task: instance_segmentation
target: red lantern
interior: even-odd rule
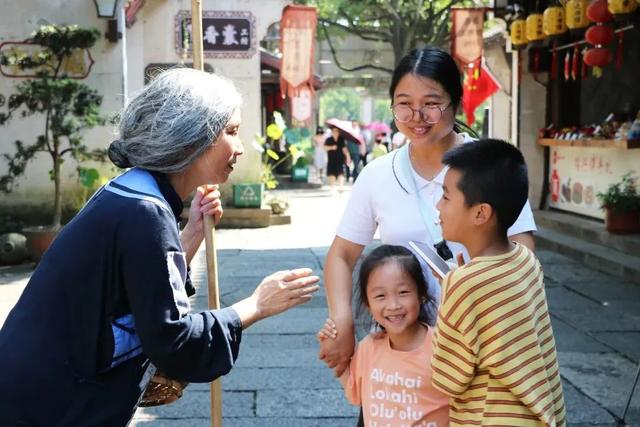
[[[587,9],[587,16],[591,21],[596,22],[608,22],[614,19],[608,8],[607,0],[593,0],[589,5]]]
[[[611,61],[611,54],[609,50],[605,48],[591,48],[585,53],[584,58],[584,63],[592,67],[602,67],[608,65]]]
[[[591,27],[587,30],[585,35],[586,41],[592,45],[606,45],[610,43],[613,39],[614,35],[614,31],[612,27],[607,26],[603,25],[596,25]]]

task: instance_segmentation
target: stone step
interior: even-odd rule
[[[622,235],[614,234],[610,233],[606,230],[603,222],[598,220],[586,218],[568,213],[564,213],[556,211],[536,211],[534,213],[536,224],[547,229],[553,230],[564,234],[578,238],[587,242],[603,246],[631,255],[640,256],[640,234]]]
[[[640,286],[640,257],[638,253],[626,253],[600,244],[592,243],[580,238],[576,237],[542,226],[539,222],[538,230],[535,234],[536,247],[553,251],[586,265],[593,269],[622,278]]]

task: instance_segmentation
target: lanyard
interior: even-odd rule
[[[439,218],[439,214],[433,205],[426,202],[420,195],[410,160],[409,152],[410,144],[406,144],[405,148],[399,153],[401,157],[401,163],[404,167],[406,176],[410,178],[410,182],[413,186],[418,206],[426,229],[432,240],[432,244],[438,244],[443,240],[441,228],[435,221]]]

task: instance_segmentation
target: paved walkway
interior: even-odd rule
[[[547,292],[558,348],[570,426],[615,426],[614,415],[621,415],[640,359],[640,287],[628,284],[575,263],[556,253],[541,250],[538,254],[545,269]],[[345,402],[339,383],[316,358],[317,346],[313,335],[326,317],[324,294],[322,289],[318,296],[306,305],[257,324],[246,331],[236,367],[222,380],[224,426],[275,426],[279,427],[354,426],[357,411]],[[264,276],[279,269],[307,266],[321,273],[326,252],[349,193],[333,195],[324,190],[308,191],[285,191],[291,202],[292,224],[261,229],[221,230],[217,232],[219,275],[222,303],[228,305],[249,294]],[[162,407],[138,409],[132,426],[209,426],[209,384],[191,384],[179,402]],[[0,323],[14,303],[29,277],[31,269],[23,268],[0,268]],[[195,309],[206,308],[206,272],[202,248],[193,264],[194,279],[200,289],[192,301]],[[627,418],[630,425],[640,425],[640,390],[638,390]]]

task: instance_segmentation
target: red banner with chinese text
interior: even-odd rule
[[[280,84],[282,96],[296,97],[301,88],[306,88],[313,94],[313,65],[317,18],[316,7],[289,5],[284,8],[280,24],[280,28],[282,59],[280,74]]]
[[[451,55],[462,64],[467,64],[476,62],[482,57],[483,45],[483,34],[484,8],[452,8]]]

